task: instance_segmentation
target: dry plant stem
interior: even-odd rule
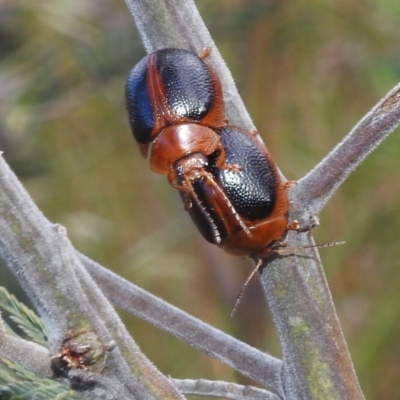
[[[79,260],[74,249],[66,236],[64,228],[52,224],[44,218],[1,156],[0,158],[0,230],[2,234],[0,238],[0,253],[27,293],[46,324],[49,340],[51,356],[57,354],[61,344],[71,333],[93,331],[103,346],[102,357],[91,367],[93,372],[102,372],[102,374],[87,374],[86,378],[95,384],[86,392],[87,398],[101,398],[110,393],[113,399],[123,398],[158,399],[183,399],[181,395],[165,377],[159,373],[140,351],[127,332],[110,304],[92,280]],[[107,351],[107,346],[114,341],[118,346],[111,351]],[[49,367],[50,359],[42,367],[44,371]],[[102,370],[106,358],[106,367]],[[99,318],[100,313],[104,319]]]
[[[362,399],[363,397],[356,378],[325,278],[317,250],[299,251],[297,257],[283,257],[268,264],[261,273],[261,280],[276,323],[282,347],[284,367],[283,382],[288,383],[292,381],[288,386],[290,393],[285,393],[289,398],[304,395],[308,398]],[[370,152],[400,124],[400,85],[397,85],[365,116],[334,150],[304,178],[294,185],[290,193],[291,208],[290,220],[298,219],[305,226],[309,217],[318,214],[336,189]],[[291,232],[287,239],[288,248],[313,244],[310,234],[298,234]],[[301,393],[292,390],[299,387],[303,388]]]
[[[323,207],[338,187],[365,158],[374,149],[400,124],[400,83],[388,92],[352,130],[320,163],[294,186],[291,191],[291,199],[294,209],[307,209],[306,216],[319,214]]]
[[[279,400],[280,398],[276,395],[265,390],[249,386],[245,386],[218,381],[213,381],[201,379],[197,380],[181,380],[173,379],[175,386],[179,388],[179,390],[185,394],[195,394],[205,396],[219,397],[232,400]]]
[[[154,391],[154,397],[162,399],[181,399],[183,398],[163,375],[162,376],[141,352],[130,336],[122,322],[117,315],[114,309],[110,309],[110,304],[99,287],[93,280],[81,263],[75,271],[77,278],[78,278],[82,288],[97,314],[99,319],[103,322],[113,338],[113,343],[127,363],[134,374],[150,393]],[[76,254],[78,258],[80,254]]]
[[[261,273],[261,282],[271,310],[281,344],[283,356],[283,369],[282,378],[284,386],[285,395],[287,399],[364,399],[358,383],[322,269],[317,249],[298,250],[296,255],[277,258],[264,267]],[[288,237],[289,246],[299,246],[311,243],[307,234],[297,234],[293,232]]]
[[[287,399],[315,399],[319,398],[342,399],[362,399],[363,395],[359,387],[335,311],[319,258],[316,250],[306,250],[303,255],[276,258],[261,272],[261,280],[276,323],[282,346],[284,369],[283,382]],[[290,190],[291,211],[289,220],[298,219],[302,226],[307,226],[309,218],[317,215],[338,186],[366,156],[398,123],[398,87],[396,87],[354,130],[326,159]],[[222,81],[229,123],[247,129],[253,129],[252,124],[234,87],[230,76],[192,2],[148,0],[143,1],[125,0],[134,16],[147,52],[166,47],[182,47],[197,51],[205,46],[212,47],[210,61],[215,67]],[[312,244],[312,239],[306,234],[291,233],[287,237],[288,246],[292,247],[304,244]]]
[[[78,253],[80,259],[93,278],[109,299],[128,311],[161,329],[168,332],[186,342],[192,346],[210,355],[225,364],[278,393],[282,394],[281,370],[282,364],[280,360],[249,346],[191,316],[122,278],[83,255]]]

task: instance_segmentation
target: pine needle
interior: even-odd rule
[[[10,294],[4,287],[0,287],[0,308],[30,339],[36,343],[47,347],[46,328],[42,319],[37,314],[22,303],[17,300],[14,295]]]
[[[31,372],[25,369],[21,366],[5,358],[0,357],[0,398],[3,400],[28,400],[32,399],[39,400],[83,400],[82,396],[57,382],[49,379],[43,379],[39,378]]]

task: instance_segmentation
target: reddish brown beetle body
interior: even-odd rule
[[[274,252],[271,245],[280,241],[288,229],[287,219],[288,203],[286,191],[287,187],[281,180],[275,164],[263,145],[245,132],[234,127],[228,126],[217,130],[224,150],[226,164],[238,166],[234,168],[220,168],[211,162],[208,166],[209,173],[205,178],[192,180],[196,200],[188,211],[197,226],[207,240],[221,247],[229,253],[237,255],[247,255],[255,257],[262,257]]]
[[[146,157],[148,147],[167,126],[189,123],[194,123],[211,128],[217,128],[226,125],[224,111],[224,107],[221,84],[217,75],[213,69],[194,53],[181,49],[164,49],[151,54],[143,58],[132,71],[128,79],[126,89],[127,106],[132,130],[136,140],[141,148],[142,152]]]
[[[219,136],[215,131],[203,126],[195,124],[185,124],[168,127],[161,132],[159,136],[155,139],[151,148],[150,163],[151,169],[155,172],[163,174],[168,174],[175,161],[181,159],[190,154],[199,153],[208,156],[218,151],[223,160],[223,148],[220,142]]]
[[[127,105],[132,130],[144,156],[148,154],[150,145],[150,165],[152,170],[161,174],[166,174],[171,185],[179,190],[186,209],[205,239],[232,254],[259,258],[273,253],[289,228],[287,223],[288,203],[286,191],[287,185],[282,182],[275,164],[264,145],[251,134],[226,125],[221,85],[217,74],[204,60],[193,53],[182,49],[164,49],[151,54],[142,59],[132,71],[128,79],[126,91]]]

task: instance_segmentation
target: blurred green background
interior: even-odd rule
[[[124,83],[129,70],[145,53],[123,0],[37,0],[0,0],[0,149],[46,217],[67,227],[70,238],[78,250],[151,292],[224,331],[276,356],[280,356],[279,343],[257,280],[251,282],[234,320],[227,317],[251,265],[248,261],[229,256],[204,242],[185,213],[177,192],[170,187],[165,178],[151,173],[146,160],[142,159],[128,127],[124,105]],[[392,0],[359,1],[351,0],[328,1],[198,0],[200,11],[235,78],[238,88],[259,131],[285,176],[291,180],[299,179],[317,163],[400,78],[400,2]],[[322,250],[321,255],[336,306],[361,385],[368,399],[400,399],[400,179],[400,133],[398,129],[356,171],[334,196],[321,216],[321,226],[314,231],[317,243],[346,240],[347,245]],[[235,372],[122,311],[124,321],[143,350],[162,372],[178,378],[206,378],[251,383]],[[13,288],[12,280],[2,266],[0,281]]]

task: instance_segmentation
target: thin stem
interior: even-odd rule
[[[291,192],[291,200],[294,206],[308,210],[310,215],[318,215],[327,202],[340,185],[356,168],[400,123],[400,83],[385,95],[360,121],[342,141],[313,169],[293,186]]]
[[[300,254],[275,259],[262,270],[261,279],[277,328],[283,352],[284,372],[284,382],[289,384],[292,399],[305,393],[307,398],[340,398],[363,399],[331,297],[319,257],[316,249],[301,250]],[[294,185],[290,191],[290,221],[298,220],[303,228],[313,222],[328,200],[339,186],[373,149],[387,137],[400,124],[400,85],[397,85],[367,114],[330,154],[309,173]],[[289,232],[286,239],[287,247],[313,246],[314,242],[309,234]],[[297,390],[302,387],[302,391]]]
[[[124,309],[182,340],[247,376],[279,393],[282,392],[281,373],[281,361],[269,355],[251,347],[191,316],[111,272],[87,257],[78,253],[79,257],[93,278],[109,299],[116,303]]]
[[[226,382],[205,380],[204,379],[194,380],[187,379],[183,380],[173,379],[174,384],[185,394],[194,394],[204,396],[208,396],[224,398],[232,400],[279,400],[278,396],[265,390],[249,386],[244,386]]]
[[[116,398],[129,398],[134,397],[144,399],[164,398],[177,399],[183,398],[171,384],[144,356],[126,330],[115,311],[90,277],[76,255],[75,250],[66,236],[64,228],[50,223],[40,212],[2,157],[0,157],[0,229],[2,233],[0,240],[0,255],[15,275],[45,322],[47,329],[51,357],[60,353],[60,346],[74,333],[80,334],[84,339],[87,333],[94,333],[86,337],[94,338],[99,350],[96,362],[91,363],[88,369],[92,372],[104,372],[94,376],[87,374],[85,379],[90,380],[93,395],[100,397],[105,395],[105,391],[111,390]],[[114,342],[118,345],[111,352],[109,344]],[[108,368],[103,370],[106,361]],[[107,380],[107,387],[102,386]]]
[[[0,356],[7,358],[22,366],[37,375],[44,378],[52,378],[53,372],[50,367],[50,357],[48,349],[35,343],[16,337],[8,335],[0,327]]]
[[[327,398],[332,399],[364,399],[363,395],[359,386],[323,271],[317,249],[311,249],[298,250],[294,255],[278,257],[265,265],[261,272],[261,282],[271,310],[281,344],[283,356],[283,381],[286,388],[285,393],[288,399],[296,399],[300,398],[311,399]],[[310,235],[306,233],[298,234],[292,231],[287,238],[288,246],[295,247],[310,245],[314,243]]]

